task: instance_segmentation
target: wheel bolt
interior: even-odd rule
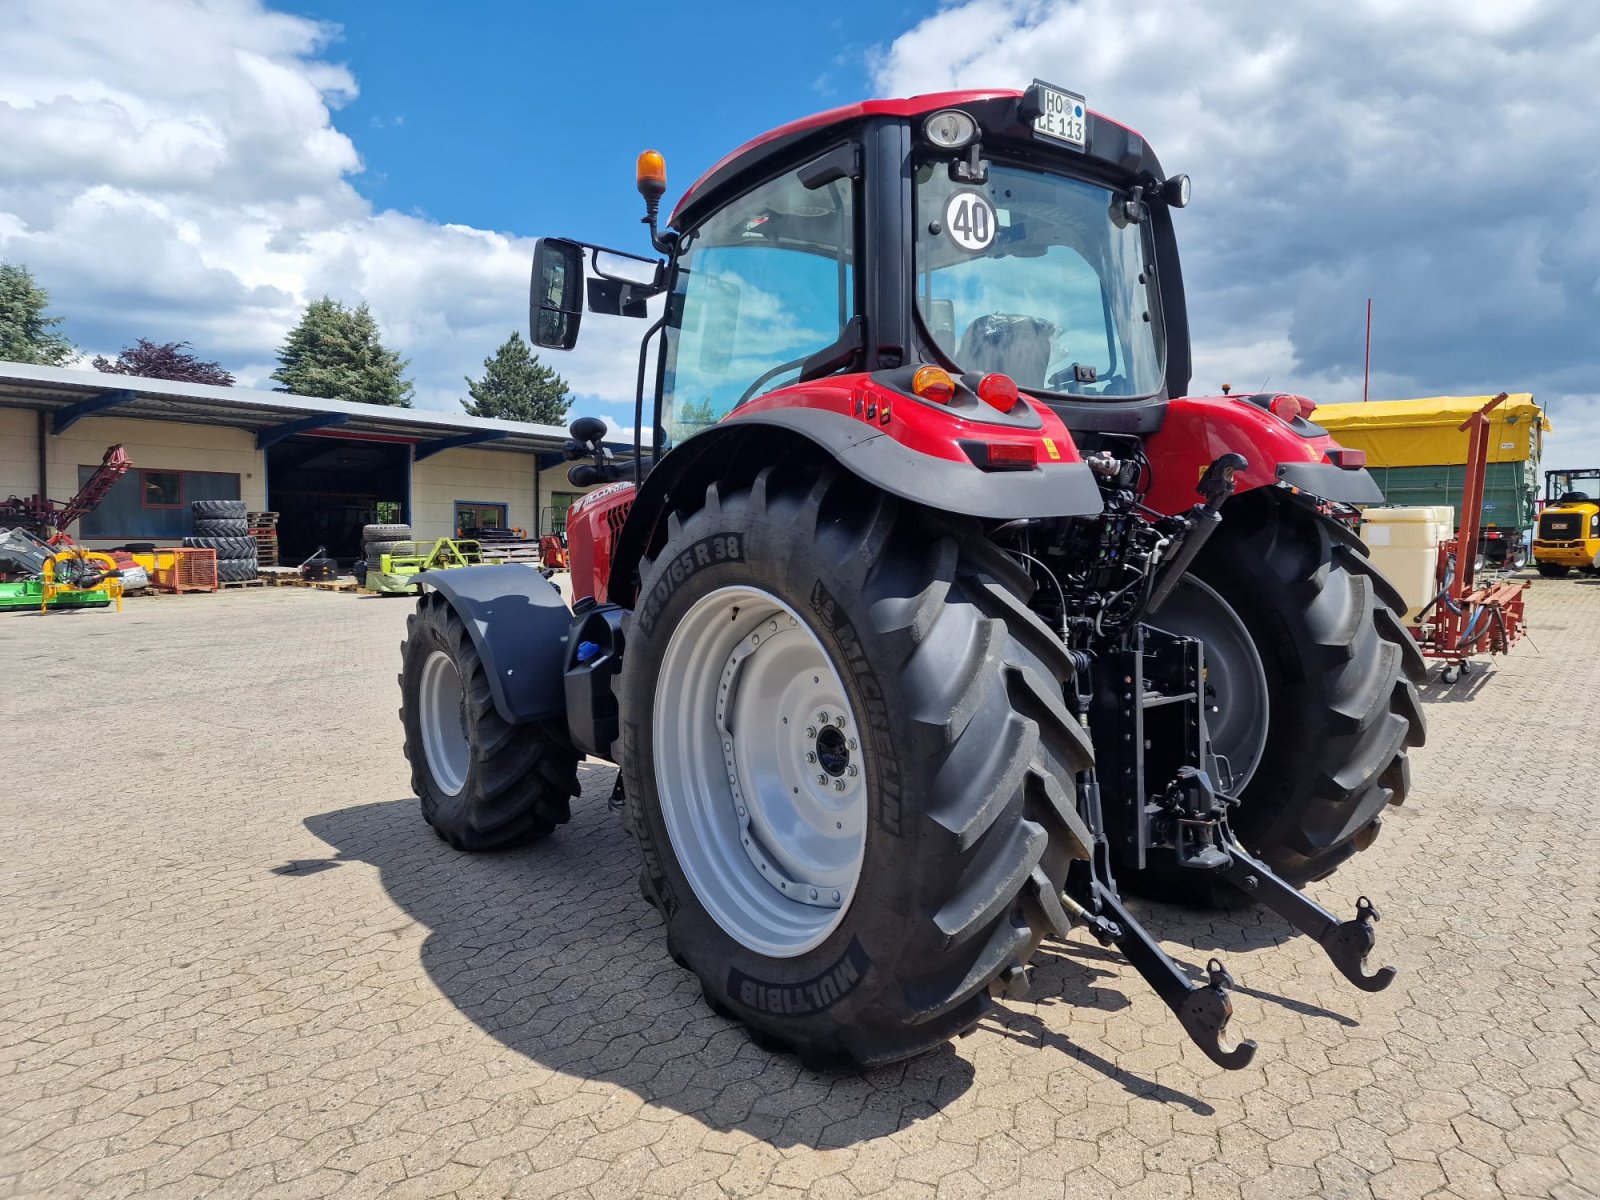
[[[843,728],[845,724],[845,720],[843,716],[840,716],[836,718],[834,723],[837,728]]]
[[[829,723],[830,719],[829,714],[825,711],[819,712],[819,722],[825,725]]]
[[[807,726],[806,735],[808,739],[815,739],[818,731],[815,726]]]
[[[744,806],[738,806],[737,812],[740,817],[744,817],[746,814],[746,810]]]
[[[833,900],[838,903],[841,899],[841,894],[839,891],[835,890],[832,894]]]
[[[824,774],[818,774],[816,778],[819,785],[825,785],[827,782],[827,776]]]
[[[724,749],[731,751],[732,747],[731,741],[724,741]]]
[[[849,776],[854,777],[859,774],[858,768],[854,763],[847,766],[847,772]]]
[[[847,740],[847,744],[849,749],[853,750],[857,749],[857,743],[855,739],[852,738]]]
[[[809,763],[815,763],[817,760],[817,755],[813,752],[807,752],[806,757],[806,761]]]
[[[845,790],[845,782],[841,779],[835,779],[833,785],[835,790],[841,792]]]
[[[814,901],[814,900],[818,899],[818,891],[814,887],[809,890],[809,898]]]

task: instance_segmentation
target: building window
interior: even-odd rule
[[[190,503],[197,500],[241,498],[239,473],[175,470],[162,468],[132,469],[115,482],[99,506],[79,522],[78,537],[105,540],[152,540],[174,546],[191,531]],[[78,487],[85,485],[98,467],[90,465],[78,466]]]
[[[553,492],[550,496],[552,504],[543,511],[542,527],[546,532],[554,534],[565,534],[566,530],[567,513],[571,506],[578,498],[578,493]]]
[[[508,525],[508,507],[504,503],[455,501],[455,525],[457,536],[470,539],[484,529],[504,530]]]
[[[144,508],[180,508],[183,502],[183,473],[178,471],[152,470],[139,470],[140,486]]]

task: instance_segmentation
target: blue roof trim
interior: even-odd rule
[[[58,435],[63,433],[80,419],[135,400],[138,394],[131,390],[113,390],[93,396],[56,411],[53,415],[52,432]]]
[[[290,437],[317,429],[346,424],[350,418],[349,413],[336,413],[331,412],[318,414],[259,430],[256,434],[256,450],[264,450]]]
[[[419,443],[415,448],[414,461],[422,461],[445,450],[488,442],[502,440],[509,436],[509,431],[501,430],[482,430],[451,437],[441,438]]]

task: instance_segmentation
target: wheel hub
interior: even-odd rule
[[[819,640],[797,612],[770,594],[751,588],[723,588],[697,601],[675,630],[663,660],[654,724],[656,777],[664,817],[677,857],[702,903],[728,933],[753,949],[779,958],[797,955],[817,944],[838,924],[859,879],[865,843],[867,799],[856,720],[840,677]]]

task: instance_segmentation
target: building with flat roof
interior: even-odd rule
[[[174,543],[190,530],[189,502],[198,499],[242,499],[250,511],[277,511],[282,561],[299,562],[322,545],[333,556],[350,559],[359,555],[361,525],[390,520],[411,525],[418,540],[471,532],[485,526],[522,529],[531,537],[564,529],[566,507],[584,490],[569,485],[560,451],[569,434],[559,427],[253,390],[0,362],[0,497],[40,495],[64,502],[84,484],[110,445],[122,444],[134,464],[95,511],[67,532],[88,546],[106,547],[132,541]]]

